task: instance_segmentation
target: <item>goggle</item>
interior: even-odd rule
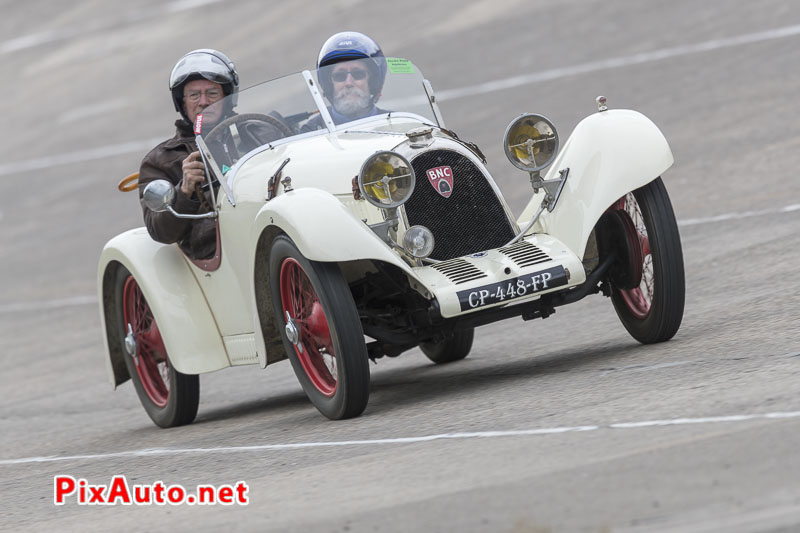
[[[366,70],[360,69],[356,69],[348,71],[341,70],[333,73],[331,77],[336,82],[345,82],[349,74],[353,79],[357,81],[363,80],[367,77],[368,73]]]

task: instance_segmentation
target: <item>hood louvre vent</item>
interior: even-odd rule
[[[488,277],[476,267],[463,259],[459,258],[431,265],[431,267],[444,275],[451,281],[456,284],[466,283],[473,280]]]
[[[552,259],[549,256],[534,245],[526,241],[522,240],[512,245],[497,250],[510,258],[520,267],[525,267],[549,261]]]

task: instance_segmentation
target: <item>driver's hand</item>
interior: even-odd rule
[[[182,179],[180,189],[187,196],[191,196],[195,190],[196,184],[202,184],[205,180],[205,169],[199,151],[191,152],[188,157],[183,160],[182,165]]]

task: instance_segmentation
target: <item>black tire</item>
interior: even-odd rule
[[[317,262],[306,259],[287,236],[280,235],[272,243],[269,261],[270,287],[275,315],[286,351],[301,386],[312,403],[323,415],[334,421],[359,416],[366,407],[369,397],[370,378],[367,351],[360,319],[350,290],[337,264]],[[297,344],[290,341],[287,330],[287,310],[292,323]]]
[[[444,364],[462,360],[470,353],[474,338],[474,328],[468,328],[455,331],[446,338],[437,342],[424,342],[419,345],[421,350],[431,361],[437,364]]]
[[[663,342],[673,337],[681,326],[685,301],[685,281],[682,248],[677,224],[668,193],[660,177],[652,182],[628,194],[610,210],[629,229],[621,231],[628,234],[629,248],[634,250],[627,253],[629,263],[642,261],[641,265],[631,264],[615,273],[611,271],[612,299],[616,311],[623,325],[633,338],[644,344]]]
[[[189,424],[196,418],[199,401],[199,376],[180,373],[171,365],[159,331],[151,310],[134,277],[123,267],[119,267],[116,273],[115,286],[115,306],[120,341],[127,369],[141,403],[147,413],[156,425],[166,428]],[[126,338],[128,334],[128,323],[136,340],[134,355],[130,354],[126,348]]]

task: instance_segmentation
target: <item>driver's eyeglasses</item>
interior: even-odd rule
[[[358,69],[347,71],[338,71],[333,73],[332,76],[333,81],[338,82],[345,82],[349,74],[353,79],[357,81],[364,80],[368,74],[366,70]]]
[[[203,92],[201,91],[190,91],[184,95],[185,100],[194,103],[199,102],[203,93],[208,101],[214,101],[219,100],[222,96],[222,91],[215,89],[211,89]]]

